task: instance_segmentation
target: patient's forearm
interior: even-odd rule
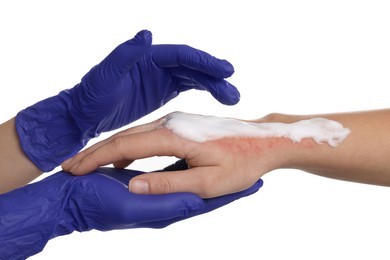
[[[24,185],[39,176],[41,172],[28,158],[24,153],[21,148],[15,127],[15,120],[14,118],[0,125],[0,194],[11,190]]]
[[[293,122],[304,119],[315,117],[321,117],[337,121],[345,127],[349,128],[351,132],[345,140],[338,147],[333,148],[325,144],[319,145],[306,145],[313,140],[305,140],[305,142],[295,143],[291,151],[291,156],[284,167],[299,169],[322,176],[350,181],[368,183],[372,184],[390,186],[390,110],[377,110],[362,112],[319,115],[305,116],[296,116],[277,114],[270,115],[259,121],[286,122]]]

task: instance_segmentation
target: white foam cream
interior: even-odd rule
[[[299,142],[305,138],[310,138],[319,143],[327,143],[333,147],[338,146],[349,135],[351,131],[338,122],[322,118],[314,118],[287,124],[285,123],[259,123],[245,122],[233,119],[191,114],[180,112],[175,112],[168,115],[165,119],[163,125],[181,137],[198,142],[204,142],[229,137],[258,137],[262,138],[273,137],[283,137],[291,139],[294,142]]]

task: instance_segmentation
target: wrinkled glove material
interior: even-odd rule
[[[179,221],[214,210],[238,199],[257,192],[262,185],[262,179],[248,189],[237,193],[204,200],[192,193],[175,193],[160,195],[140,195],[129,192],[127,186],[130,179],[142,172],[137,171],[108,168],[100,168],[91,174],[83,176],[73,176],[64,172],[58,172],[40,181],[4,194],[0,195],[0,259],[24,259],[41,251],[50,239],[77,231],[81,232],[94,229],[104,231],[119,229],[142,228],[162,228]]]
[[[102,62],[92,68],[82,79],[80,83],[70,89],[62,91],[57,95],[39,102],[19,112],[16,117],[16,129],[24,152],[36,166],[45,172],[51,171],[66,159],[72,156],[82,149],[90,139],[96,137],[101,133],[117,129],[134,121],[162,106],[180,93],[192,89],[205,90],[211,93],[221,103],[229,105],[235,104],[239,101],[240,95],[236,88],[224,79],[234,74],[234,67],[225,60],[218,59],[204,52],[185,45],[152,45],[152,34],[145,30],[140,32],[132,39],[121,44],[110,53]]]

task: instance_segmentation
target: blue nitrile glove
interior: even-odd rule
[[[41,251],[49,240],[58,236],[69,234],[76,230],[81,232],[93,229],[104,231],[116,229],[125,229],[146,227],[151,228],[161,228],[178,221],[211,211],[242,197],[255,193],[263,185],[261,180],[247,190],[233,194],[204,200],[192,193],[175,193],[160,195],[140,195],[129,192],[127,185],[130,179],[142,172],[121,169],[107,168],[100,168],[93,173],[83,176],[74,176],[64,172],[58,172],[41,181],[26,186],[4,194],[0,195],[0,259],[24,259]],[[175,166],[169,169],[174,170]]]
[[[21,143],[22,149],[34,164],[43,171],[50,171],[83,148],[90,139],[104,132],[116,129],[128,124],[157,109],[182,92],[191,89],[208,90],[217,100],[224,104],[232,105],[239,101],[239,93],[236,88],[223,79],[232,75],[234,71],[233,66],[225,60],[218,59],[204,52],[185,45],[151,45],[153,35],[145,30],[140,32],[132,39],[121,44],[104,59],[101,63],[94,67],[82,78],[81,82],[71,89],[63,91],[56,96],[44,100],[19,112],[16,118],[16,127]]]
[[[196,212],[191,216],[179,216],[179,217],[167,220],[163,220],[159,222],[154,223],[160,225],[163,227],[182,220],[209,212],[221,207],[234,201],[240,198],[248,196],[256,192],[261,188],[263,184],[263,180],[259,179],[256,183],[249,188],[243,191],[231,194],[221,196],[214,198],[203,199],[204,207],[201,211]],[[174,171],[185,170],[189,168],[187,163],[185,159],[181,159],[175,163],[164,168],[159,172],[168,171]],[[131,177],[129,180],[130,181]]]

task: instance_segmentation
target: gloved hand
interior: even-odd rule
[[[225,60],[218,59],[204,52],[185,45],[151,45],[153,35],[145,30],[140,32],[132,39],[121,44],[108,55],[102,62],[94,67],[82,78],[81,82],[71,89],[63,91],[56,96],[44,100],[19,112],[16,118],[16,126],[23,150],[33,163],[43,171],[50,171],[83,148],[90,139],[104,132],[119,128],[157,109],[182,92],[191,89],[207,90],[221,103],[231,105],[239,102],[239,93],[236,88],[223,79],[232,75],[234,71],[233,66]]]
[[[69,234],[76,230],[81,232],[93,229],[104,231],[116,229],[124,229],[145,227],[152,228],[161,228],[178,221],[208,212],[240,198],[256,192],[262,185],[262,179],[250,188],[241,192],[216,198],[203,200],[195,194],[187,193],[176,193],[160,195],[137,195],[129,192],[127,186],[130,179],[142,172],[121,169],[107,168],[101,168],[88,175],[77,177],[64,172],[58,172],[41,181],[26,186],[4,194],[0,195],[0,259],[24,259],[41,251],[49,240],[58,236]],[[182,161],[164,170],[174,170],[185,167]]]

